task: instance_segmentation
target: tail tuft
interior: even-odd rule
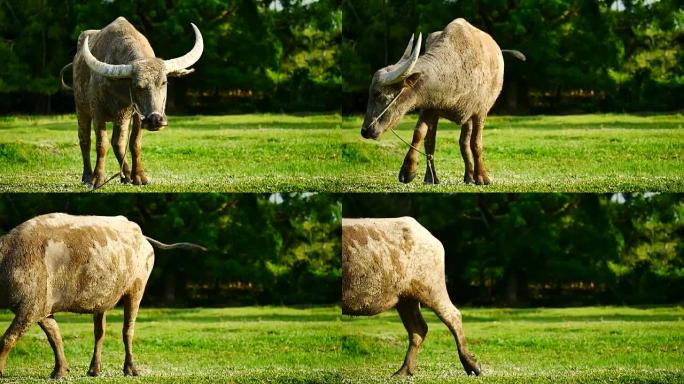
[[[207,248],[196,244],[184,242],[179,243],[167,244],[161,242],[149,237],[145,236],[145,237],[152,246],[164,250],[168,250],[179,249],[191,251],[196,252],[206,252]]]
[[[506,53],[510,54],[516,58],[517,59],[522,61],[526,61],[526,56],[521,52],[517,50],[502,49],[502,53]]]
[[[73,91],[73,89],[71,86],[67,85],[65,81],[64,80],[64,72],[68,69],[72,68],[73,63],[69,63],[63,67],[60,71],[60,78],[61,86],[62,90],[67,91]]]

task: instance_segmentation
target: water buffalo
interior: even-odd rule
[[[456,19],[447,25],[443,31],[432,33],[427,39],[425,55],[420,56],[422,34],[413,49],[413,35],[402,57],[396,64],[380,69],[374,74],[369,91],[369,99],[361,133],[364,138],[377,138],[385,131],[396,126],[404,115],[411,110],[420,109],[420,115],[413,136],[412,145],[417,149],[425,138],[425,151],[428,156],[425,183],[439,184],[432,157],[434,153],[438,118],[443,117],[461,125],[460,148],[465,165],[464,183],[487,184],[491,183],[482,158],[482,133],[486,116],[502,89],[504,69],[503,52],[511,53],[517,58],[524,60],[524,55],[517,51],[500,49],[496,42],[486,33],[476,28],[463,19]],[[410,148],[405,158],[399,174],[399,181],[405,183],[412,181],[417,173],[418,152],[414,148]]]
[[[201,247],[190,243],[164,244],[143,235],[139,226],[124,217],[74,216],[58,213],[33,217],[0,238],[0,306],[10,308],[15,314],[15,318],[0,340],[0,376],[2,378],[6,360],[10,351],[32,324],[37,322],[46,335],[55,355],[55,365],[51,377],[57,379],[63,377],[68,371],[59,328],[52,314],[59,312],[94,313],[95,347],[88,375],[97,376],[101,370],[100,356],[105,332],[106,312],[122,300],[124,308],[123,340],[125,348],[125,360],[123,371],[125,375],[137,375],[132,349],[135,320],[154,261],[153,246],[164,249],[206,250]]]
[[[119,17],[101,30],[86,30],[79,35],[77,46],[77,52],[72,63],[73,77],[73,87],[79,130],[79,139],[83,162],[82,182],[95,187],[101,186],[105,181],[105,156],[108,149],[106,122],[113,122],[111,143],[116,157],[123,170],[121,182],[139,185],[148,183],[141,160],[142,127],[152,131],[160,130],[167,125],[165,110],[167,90],[167,78],[187,75],[193,71],[186,69],[198,61],[203,51],[203,39],[197,27],[192,23],[195,35],[195,46],[183,56],[169,60],[157,58],[148,40],[123,17]],[[93,174],[90,161],[91,123],[95,126],[97,160]],[[128,166],[125,156],[129,120],[134,120],[129,144],[132,157],[132,170]]]
[[[456,341],[459,358],[467,374],[480,375],[480,367],[468,350],[462,326],[461,314],[449,299],[445,279],[444,250],[440,241],[414,219],[409,217],[377,219],[342,219],[342,313],[349,315],[375,315],[392,308],[396,308],[408,333],[409,345],[403,365],[394,375],[413,375],[417,354],[429,329],[420,312],[421,304],[432,309],[452,333]]]

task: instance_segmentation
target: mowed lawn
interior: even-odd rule
[[[134,348],[141,377],[135,380],[122,377],[123,349],[120,339],[122,311],[114,309],[108,317],[107,333],[103,355],[103,376],[97,382],[198,382],[347,383],[386,382],[402,362],[407,346],[406,333],[397,314],[393,311],[372,317],[351,317],[342,315],[339,307],[288,308],[284,307],[253,307],[218,309],[152,309],[143,307],[138,318]],[[483,374],[480,378],[467,377],[459,364],[454,342],[446,327],[428,310],[422,310],[430,329],[419,358],[416,374],[410,381],[397,379],[390,382],[432,383],[449,382],[523,383],[592,382],[618,383],[641,382],[682,382],[684,378],[684,309],[680,307],[643,309],[620,307],[589,307],[565,309],[463,309],[466,336],[471,350],[482,364]],[[39,326],[33,326],[9,356],[3,382],[21,382],[47,378],[53,366],[52,352]],[[57,314],[71,371],[67,380],[77,382],[94,382],[84,374],[89,366],[93,343],[91,315]],[[0,327],[5,328],[13,316],[5,311],[0,313]]]
[[[345,118],[342,159],[347,168],[344,186],[346,191],[410,191],[515,192],[558,191],[565,192],[684,191],[684,114],[644,116],[608,114],[602,115],[546,116],[515,117],[493,116],[488,118],[484,131],[484,160],[493,184],[481,187],[463,184],[464,167],[459,148],[460,127],[442,118],[438,126],[435,156],[435,168],[441,183],[437,185],[424,185],[425,159],[419,160],[418,174],[411,184],[405,185],[398,182],[398,174],[408,147],[389,131],[385,133],[376,141],[362,139],[360,135],[361,117]],[[411,115],[404,117],[397,132],[410,143],[417,116]]]
[[[342,189],[341,178],[343,174],[340,146],[341,118],[337,115],[292,116],[287,115],[239,115],[235,116],[169,116],[169,128],[158,132],[143,132],[143,162],[150,184],[144,187],[119,184],[118,177],[99,191],[105,192],[152,192],[215,191],[261,192],[314,191],[332,191]],[[57,116],[53,117],[0,117],[0,191],[36,192],[41,191],[61,191],[83,192],[89,190],[80,183],[82,166],[75,116]],[[107,155],[106,172],[107,177],[119,171],[118,164],[110,147]],[[95,157],[95,137],[93,132],[91,158],[94,167]],[[111,136],[111,123],[107,133]]]
[[[93,350],[92,316],[60,313],[55,315],[61,329],[67,359],[70,364],[69,382],[98,383],[122,382],[243,383],[276,382],[280,383],[341,382],[341,315],[338,307],[295,308],[275,307],[254,307],[219,309],[152,309],[142,307],[137,320],[134,351],[140,376],[134,380],[123,376],[124,349],[121,341],[122,309],[109,311],[102,361],[104,374],[97,380],[86,376]],[[42,330],[35,324],[9,355],[2,383],[23,382],[47,379],[54,364],[52,351]],[[13,317],[11,313],[4,311],[0,313],[0,326],[3,333]]]
[[[481,364],[483,374],[478,378],[466,376],[459,361],[454,340],[445,325],[429,310],[423,309],[423,314],[428,324],[429,331],[418,358],[417,370],[411,381],[395,380],[390,382],[433,383],[453,382],[471,383],[684,383],[684,307],[644,309],[617,307],[589,307],[585,308],[556,309],[463,309],[464,329],[471,353],[475,354]],[[401,366],[407,348],[407,337],[398,315],[394,310],[372,318],[345,318],[342,351],[345,363],[343,377],[349,383],[387,383],[389,376]]]
[[[397,178],[407,147],[388,131],[377,141],[363,139],[360,135],[361,117],[342,117],[334,114],[302,116],[279,115],[191,116],[170,116],[170,127],[160,132],[145,132],[143,140],[143,162],[152,184],[143,187],[120,185],[116,179],[103,188],[102,192],[214,191],[275,192],[308,191],[344,192],[405,191],[462,191],[466,192],[529,191],[582,191],[599,192],[652,191],[684,191],[684,116],[680,114],[643,116],[610,114],[598,115],[511,117],[491,116],[484,131],[485,162],[493,182],[490,186],[463,185],[463,164],[458,147],[459,129],[453,123],[442,121],[437,135],[436,170],[442,184],[435,186],[423,184],[424,160],[420,161],[419,174],[410,185],[398,183]],[[87,191],[81,183],[81,160],[74,115],[49,117],[0,117],[0,192]],[[405,139],[410,140],[416,116],[408,115],[397,130]],[[107,177],[119,170],[111,149],[107,157]]]

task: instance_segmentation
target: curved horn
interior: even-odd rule
[[[378,79],[379,84],[384,85],[389,85],[397,83],[403,80],[411,71],[417,62],[421,47],[422,37],[422,33],[420,33],[415,47],[409,57],[400,59],[395,65],[393,65],[389,71],[381,74]]]
[[[89,47],[89,36],[86,36],[83,45],[82,52],[86,63],[91,70],[103,76],[110,78],[126,78],[131,77],[132,71],[132,66],[128,64],[117,65],[105,63],[100,61],[91,54]]]
[[[413,33],[406,48],[400,60],[405,60],[409,58],[411,54],[413,46],[414,39],[414,35]]]
[[[192,28],[194,29],[195,37],[195,43],[193,47],[189,52],[182,56],[174,59],[166,60],[165,61],[166,72],[168,73],[177,71],[188,68],[198,61],[203,51],[203,39],[201,34],[199,30],[194,23],[191,23]]]

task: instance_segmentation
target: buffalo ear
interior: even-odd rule
[[[405,87],[413,87],[418,81],[421,76],[421,72],[415,72],[417,73],[412,73],[412,74],[405,78],[403,82]]]
[[[191,69],[180,69],[176,71],[170,72],[167,75],[167,77],[182,77],[192,73],[195,71],[192,67]]]

